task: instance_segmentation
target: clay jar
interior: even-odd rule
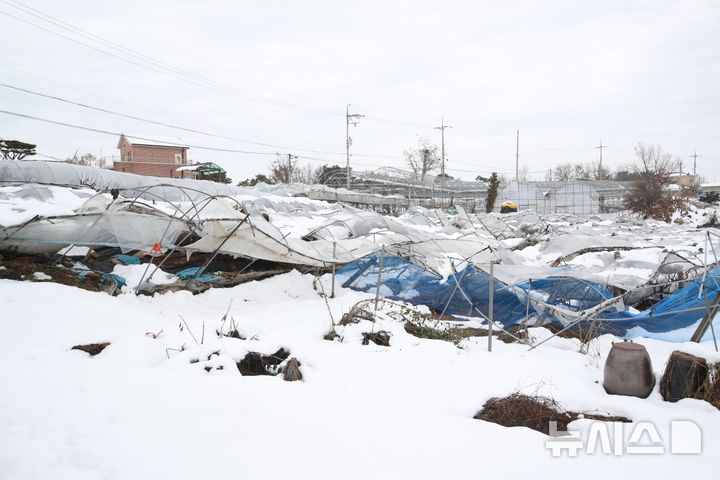
[[[655,379],[649,354],[643,345],[627,342],[619,342],[613,344],[605,364],[603,385],[607,393],[645,398],[650,394],[655,384]]]

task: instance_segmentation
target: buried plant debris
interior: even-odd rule
[[[0,279],[23,281],[46,281],[49,276],[52,282],[64,285],[78,287],[86,290],[98,292],[104,290],[99,272],[83,271],[85,275],[81,277],[76,270],[59,265],[55,265],[51,257],[44,255],[34,256],[10,256],[0,257],[0,266],[5,267],[0,270]],[[41,272],[45,276],[34,275]]]
[[[708,372],[703,383],[695,394],[694,398],[706,401],[716,408],[720,410],[720,363],[715,363],[708,366]]]
[[[390,341],[391,333],[387,331],[382,330],[377,332],[363,332],[362,335],[363,336],[362,345],[368,345],[371,341],[376,344],[382,346],[390,346]]]
[[[303,378],[302,374],[300,370],[301,363],[297,359],[293,357],[288,360],[282,369],[283,376],[283,380],[288,381],[301,381]]]
[[[606,416],[594,414],[585,414],[566,411],[552,398],[537,396],[530,396],[517,392],[502,398],[492,398],[485,403],[482,409],[474,418],[495,423],[508,427],[527,427],[546,434],[550,434],[549,430],[551,420],[557,422],[557,432],[566,431],[569,423],[579,418],[615,422],[631,422],[629,418],[618,416]]]
[[[323,336],[323,339],[329,341],[342,340],[342,338],[340,334],[336,331],[334,327],[333,327],[327,331]]]
[[[452,342],[457,345],[464,339],[474,337],[488,337],[488,328],[464,327],[453,327],[445,329],[439,329],[429,325],[412,321],[407,321],[404,326],[406,332],[418,338],[434,339]],[[518,341],[525,341],[528,337],[527,330],[513,326],[506,332],[501,330],[493,333],[494,337],[505,343],[512,343]]]
[[[414,336],[419,338],[440,340],[447,341],[457,344],[464,339],[475,335],[475,329],[459,328],[440,329],[414,322],[408,321],[403,325],[406,332]]]
[[[343,326],[359,323],[361,320],[365,320],[373,322],[375,321],[375,317],[373,313],[367,309],[370,305],[371,300],[364,300],[355,304],[349,311],[344,314],[338,324],[338,325]]]
[[[71,348],[73,350],[80,350],[87,353],[91,356],[95,356],[102,352],[106,347],[110,345],[109,341],[104,343],[96,343],[80,345],[76,345]]]
[[[273,376],[280,373],[279,365],[289,358],[290,352],[280,347],[278,351],[271,355],[267,355],[256,352],[249,352],[237,365],[238,369],[243,376],[251,376],[268,375]]]

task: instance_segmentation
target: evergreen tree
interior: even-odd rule
[[[500,184],[500,180],[496,172],[492,172],[489,181],[489,186],[486,199],[486,213],[492,212],[494,208],[498,192],[498,188]]]
[[[0,157],[9,160],[21,160],[28,156],[36,155],[35,149],[36,145],[16,140],[6,140],[0,139]]]

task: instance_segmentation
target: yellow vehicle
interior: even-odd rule
[[[508,213],[517,212],[518,208],[517,204],[511,201],[505,201],[501,206],[500,213]]]

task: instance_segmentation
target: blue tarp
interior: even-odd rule
[[[180,271],[176,273],[176,276],[182,280],[189,280],[198,275],[193,281],[202,282],[213,282],[217,281],[222,278],[213,274],[209,274],[203,273],[199,275],[198,274],[202,267],[192,267]]]
[[[600,313],[597,317],[600,332],[624,336],[631,328],[640,327],[645,331],[652,333],[664,333],[684,328],[696,323],[705,315],[707,306],[704,295],[699,295],[701,286],[704,282],[708,301],[711,305],[719,291],[720,267],[708,272],[704,280],[700,277],[690,282],[682,288],[662,299],[646,310],[625,309],[620,311],[612,307]],[[577,311],[591,308],[608,299],[613,298],[613,293],[605,286],[596,282],[562,277],[552,277],[532,282],[532,291],[541,291],[548,295],[546,303]],[[587,328],[592,319],[578,323],[578,328]],[[550,323],[560,323],[557,319],[547,315],[545,320]],[[528,283],[515,286],[524,291],[528,289]]]
[[[434,275],[400,257],[384,254],[380,293],[385,298],[404,301],[419,305],[425,305],[437,311],[453,315],[476,317],[488,316],[489,307],[489,274],[471,265],[446,279]],[[542,293],[546,303],[574,311],[580,311],[592,308],[617,295],[606,286],[600,283],[564,276],[547,278],[509,287],[496,279],[494,291],[494,319],[506,327],[524,321],[526,316],[526,291],[530,288],[535,292]],[[699,277],[644,311],[629,309],[620,311],[612,307],[600,313],[596,325],[600,333],[612,333],[621,337],[636,326],[650,333],[668,332],[684,328],[697,323],[705,313],[705,298],[698,295],[703,279]],[[380,253],[374,253],[346,265],[336,273],[343,287],[374,294],[377,287]],[[707,273],[705,285],[709,302],[713,302],[720,289],[720,267]],[[544,312],[543,322],[560,324],[559,320]],[[577,329],[587,329],[592,320],[579,322]]]
[[[141,265],[141,259],[135,256],[123,254],[117,254],[112,257],[123,265]]]
[[[446,280],[432,274],[400,257],[384,254],[380,293],[385,298],[404,301],[419,305],[425,305],[439,312],[454,315],[477,317],[488,314],[489,275],[471,265]],[[377,287],[380,253],[374,253],[344,266],[336,274],[343,287],[374,294]],[[496,280],[494,292],[494,319],[506,326],[524,320],[526,307],[508,287]]]

